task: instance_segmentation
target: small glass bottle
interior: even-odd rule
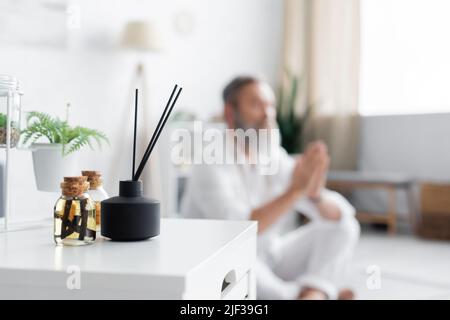
[[[73,245],[73,246],[90,244],[94,242],[96,238],[96,224],[95,203],[86,192],[89,188],[89,184],[86,177],[64,177],[64,181],[61,183],[62,195],[55,204],[54,213],[54,240],[56,244],[61,245]]]
[[[82,175],[86,177],[88,182],[90,183],[90,187],[87,192],[94,201],[96,210],[96,221],[97,231],[100,232],[101,226],[101,201],[108,199],[109,197],[107,193],[103,187],[103,181],[101,178],[101,172],[97,171],[89,171],[85,170],[87,171],[82,171]]]

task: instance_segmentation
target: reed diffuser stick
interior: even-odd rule
[[[169,115],[170,115],[170,113],[169,109],[173,108],[173,104],[171,108],[169,108],[174,94],[176,90],[178,87],[178,85],[175,85],[167,104],[166,105],[162,115],[158,122],[158,123],[145,152],[144,153],[143,158],[144,160],[147,155],[147,154],[151,153],[152,146],[155,144],[155,139],[159,138],[158,137],[158,133],[162,130],[161,126],[164,126],[165,122],[165,120],[168,117],[167,112],[169,111]],[[181,89],[180,87],[180,91],[181,93]],[[175,99],[174,104],[176,101]]]
[[[175,85],[173,89],[169,99],[167,102],[162,115],[158,122],[158,123],[149,143],[143,155],[143,157],[144,159],[146,155],[150,150],[150,148],[153,143],[157,133],[160,129],[162,123],[170,106],[172,99],[178,87],[178,85]],[[133,179],[136,172],[134,171],[132,178]]]
[[[137,181],[139,178],[147,162],[150,157],[152,151],[157,142],[162,131],[175,105],[182,90],[182,88],[180,87],[171,106],[166,115],[166,111],[175,90],[176,90],[177,86],[175,86],[171,96],[161,117],[158,123],[158,125],[149,143],[139,166],[133,177],[133,181]]]
[[[135,167],[136,147],[137,129],[137,125],[138,105],[138,90],[136,87],[135,92],[135,109],[134,128],[133,146],[133,150],[132,169],[132,173],[131,177],[133,178],[133,177],[135,173]]]

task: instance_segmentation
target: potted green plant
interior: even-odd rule
[[[312,105],[307,105],[301,115],[296,110],[299,83],[300,81],[299,77],[285,69],[288,86],[286,87],[281,87],[278,93],[277,106],[277,121],[280,132],[282,147],[290,154],[294,154],[302,152],[304,147],[304,132],[306,124],[310,116],[312,109]]]
[[[100,149],[104,142],[109,143],[105,134],[97,130],[79,126],[73,127],[69,125],[68,120],[62,120],[42,112],[33,111],[28,113],[26,117],[26,128],[21,132],[23,144],[30,147],[32,150],[33,163],[37,187],[40,191],[58,191],[61,180],[64,176],[74,174],[74,168],[76,164],[75,152],[86,146],[93,148],[94,140]]]
[[[7,116],[3,113],[0,112],[0,144],[1,146],[5,146],[7,141],[6,139],[7,129]],[[10,144],[12,148],[16,146],[19,140],[20,136],[20,132],[18,124],[14,121],[11,121],[10,125],[11,129],[11,131]]]

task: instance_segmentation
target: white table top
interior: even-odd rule
[[[114,242],[101,238],[94,244],[80,247],[56,246],[53,241],[52,234],[52,226],[31,230],[9,232],[0,234],[0,269],[19,270],[61,271],[65,272],[68,266],[77,265],[83,272],[119,274],[183,276],[204,262],[216,253],[237,241],[241,241],[246,237],[254,236],[256,232],[256,223],[249,221],[232,221],[181,219],[162,219],[160,236],[145,241],[135,242]]]

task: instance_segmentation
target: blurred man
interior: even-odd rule
[[[349,289],[339,290],[337,280],[343,276],[344,266],[356,245],[359,235],[359,226],[354,217],[354,209],[342,196],[335,192],[324,189],[329,162],[326,146],[321,142],[316,142],[309,145],[302,156],[291,158],[279,145],[271,157],[278,157],[278,168],[273,174],[262,175],[258,164],[231,164],[195,165],[182,206],[182,213],[186,217],[216,219],[253,220],[258,221],[257,295],[259,299],[348,299],[354,296]],[[276,128],[275,117],[275,100],[273,91],[267,84],[253,77],[238,77],[226,86],[223,92],[224,108],[224,116],[229,129],[267,129]],[[299,211],[308,217],[310,222],[304,226],[293,228],[296,224],[295,216]],[[248,159],[255,150],[242,143],[237,149]]]

